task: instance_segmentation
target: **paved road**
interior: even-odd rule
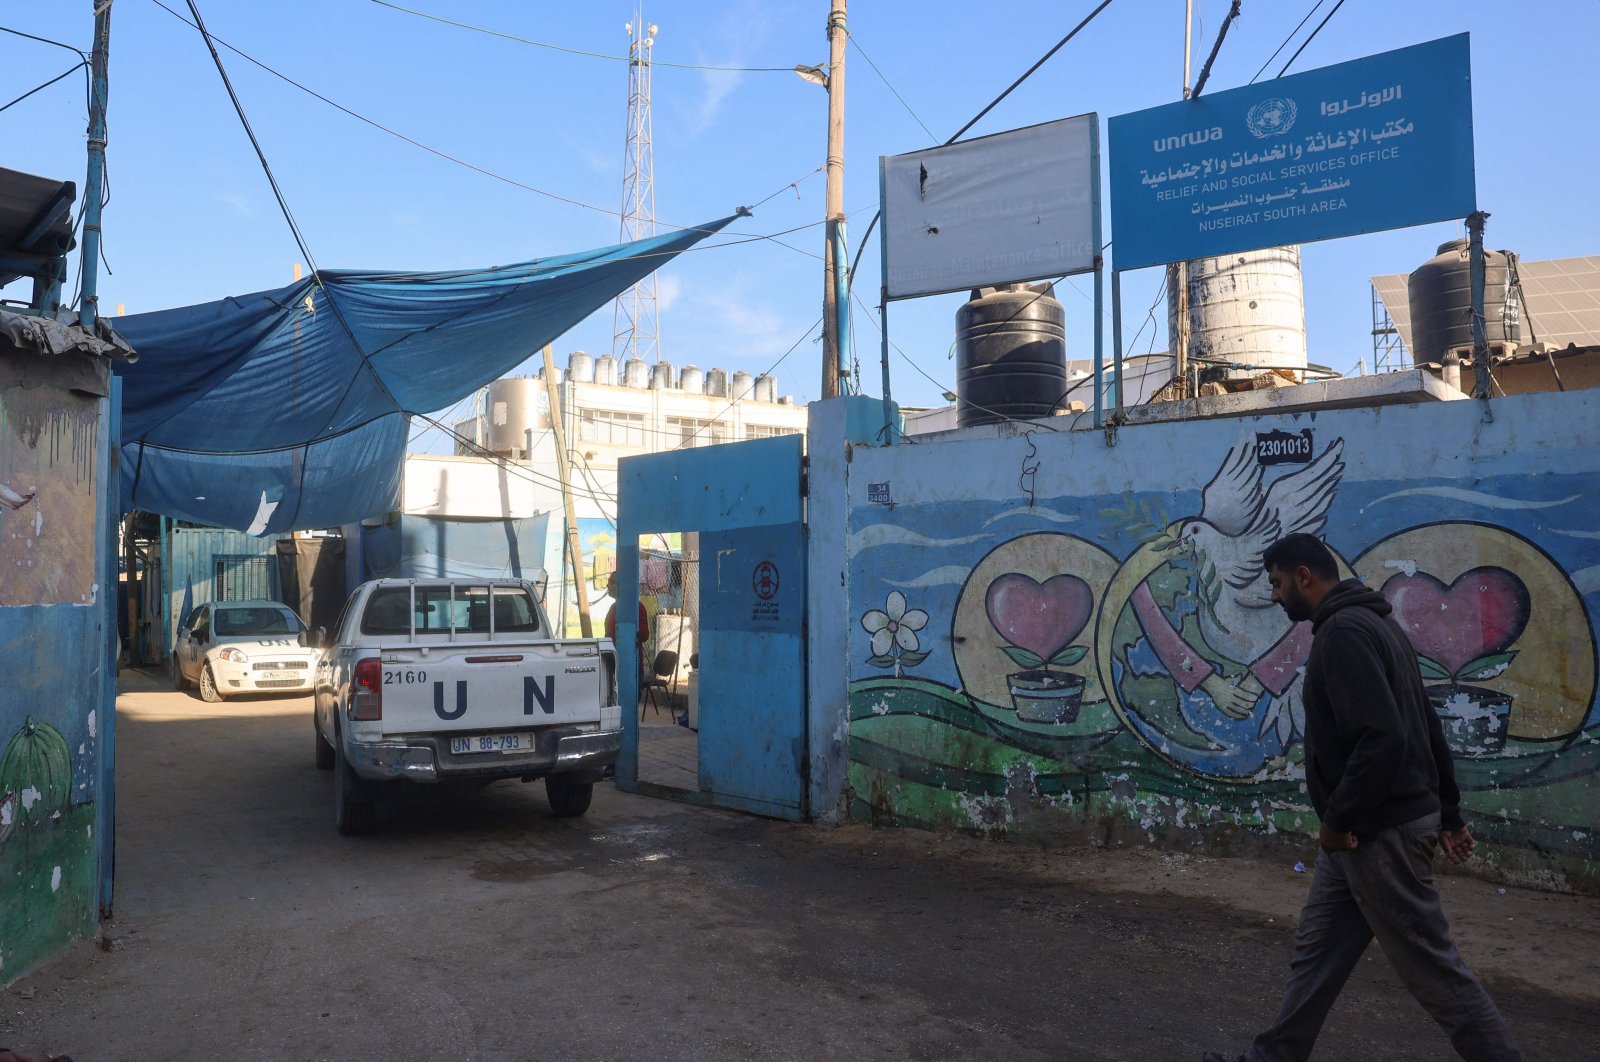
[[[70,1053],[80,1062],[108,1059],[956,1059],[1196,1059],[1203,1047],[1240,1045],[1273,1008],[1289,950],[1289,923],[1191,896],[1158,896],[1114,872],[1071,876],[1097,859],[904,832],[798,827],[621,794],[604,786],[584,820],[552,820],[539,785],[500,784],[473,795],[439,799],[419,790],[387,807],[378,835],[343,839],[333,831],[330,775],[314,770],[307,700],[206,704],[136,674],[125,677],[119,733],[118,949],[105,954],[87,942],[0,996],[0,1042]],[[1448,1059],[1450,1051],[1378,957],[1364,964],[1337,1010],[1320,1059]],[[1577,1000],[1497,974],[1490,983],[1535,1059],[1592,1058],[1598,980]],[[1516,908],[1575,924],[1573,969],[1595,971],[1595,901],[1531,896]],[[1231,863],[1140,854],[1154,875],[1224,874]],[[1293,909],[1285,895],[1304,886],[1277,867],[1260,891],[1268,909]]]

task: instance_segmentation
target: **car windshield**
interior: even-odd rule
[[[223,637],[261,635],[282,635],[297,634],[303,626],[297,616],[286,607],[254,607],[220,608],[214,612],[213,627],[216,634]]]

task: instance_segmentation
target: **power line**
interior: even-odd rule
[[[0,26],[0,31],[37,42],[51,45],[71,51],[78,55],[87,64],[90,60],[90,56],[75,46],[58,41],[28,33],[8,27]]]
[[[823,322],[820,316],[794,344],[769,367],[762,375],[772,375],[781,364],[803,343],[808,339],[811,335]],[[741,400],[743,396],[737,396],[727,406],[708,422],[707,426],[718,421]],[[674,450],[681,449],[689,445],[704,430],[703,426],[682,441]]]
[[[854,33],[847,29],[846,34],[849,41],[867,62],[879,78],[933,142],[938,143],[938,138],[920,118],[901,94],[883,73],[871,58],[859,44]]]
[[[1109,6],[1112,0],[1104,0],[1076,25],[1048,51],[1009,86],[992,100],[945,142],[944,147],[952,144],[975,125],[1052,57]],[[847,285],[852,291],[854,277],[872,232],[880,220],[882,211],[880,207],[869,223],[852,261],[847,280]]]
[[[629,62],[629,57],[602,53],[533,40],[505,32],[449,19],[429,13],[409,8],[384,0],[370,0],[375,4],[424,19],[462,29],[534,47],[586,57],[612,61]],[[773,72],[792,73],[795,67],[748,67],[660,62],[652,62],[657,66],[689,70],[743,73],[748,72]]]
[[[1262,74],[1315,14],[1318,10],[1327,0],[1316,0],[1311,8],[1291,32],[1265,62],[1248,83],[1253,84],[1260,78]]]
[[[207,31],[207,38],[260,69],[321,102],[369,126],[448,162],[522,190],[570,205],[615,217],[622,216],[619,211],[585,202],[537,187],[481,166],[425,143],[350,108],[332,99]],[[150,1],[193,30],[201,28],[160,0]],[[774,243],[809,257],[820,257],[773,238]],[[756,204],[764,203],[806,178],[783,186]],[[702,231],[696,226],[684,226],[665,222],[669,227],[685,231]],[[782,233],[767,235],[744,233],[727,233],[769,239]]]
[[[1305,49],[1315,38],[1342,6],[1345,0],[1337,0],[1334,6],[1278,72],[1278,77],[1282,77],[1287,70]]]
[[[89,64],[81,62],[63,73],[26,92],[0,107],[0,113],[70,76],[78,70],[86,68]]]
[[[1041,67],[1107,7],[1113,0],[1103,0],[1100,4],[1009,86],[996,97],[949,139],[946,144],[955,142]]]

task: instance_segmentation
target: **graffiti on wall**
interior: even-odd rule
[[[1033,811],[1109,801],[1148,829],[1228,822],[1248,828],[1307,832],[1316,823],[1304,793],[1304,710],[1301,688],[1312,633],[1272,604],[1262,554],[1280,536],[1301,531],[1325,537],[1344,570],[1385,594],[1407,635],[1452,749],[1475,827],[1507,844],[1592,853],[1596,812],[1583,795],[1600,760],[1593,617],[1566,567],[1537,543],[1555,541],[1571,556],[1594,547],[1571,477],[1528,477],[1466,486],[1346,479],[1347,440],[1312,441],[1308,429],[1269,453],[1254,433],[1219,447],[1194,489],[1100,497],[1034,497],[1021,504],[932,503],[853,509],[851,579],[856,626],[851,675],[851,783],[857,817],[993,830],[1016,826]]]

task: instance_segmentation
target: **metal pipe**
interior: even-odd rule
[[[1487,339],[1485,315],[1485,264],[1483,240],[1486,220],[1490,216],[1487,212],[1475,211],[1466,219],[1469,235],[1469,260],[1471,295],[1471,312],[1473,343],[1473,367],[1475,378],[1474,396],[1486,399],[1490,396],[1491,385],[1490,353]]]
[[[1112,271],[1111,287],[1113,342],[1113,366],[1114,410],[1120,414],[1124,405],[1123,360],[1121,296],[1120,271]]]
[[[837,366],[836,394],[848,394],[850,390],[850,368],[852,361],[852,352],[850,330],[850,309],[848,272],[843,265],[847,260],[847,242],[845,234],[845,218],[830,219],[832,255],[836,326]]]
[[[827,30],[830,47],[830,62],[827,83],[829,109],[826,166],[825,216],[826,220],[823,346],[822,399],[838,396],[843,351],[847,342],[842,326],[848,315],[848,300],[838,292],[848,284],[842,277],[847,259],[841,239],[836,239],[836,232],[843,222],[845,64],[848,38],[846,27],[846,0],[832,0]]]
[[[107,137],[108,63],[111,1],[97,0],[95,7],[94,41],[91,59],[92,82],[88,131],[88,167],[84,200],[83,237],[80,261],[83,276],[79,317],[80,326],[93,329],[98,316],[97,271],[100,254],[105,158]]]

